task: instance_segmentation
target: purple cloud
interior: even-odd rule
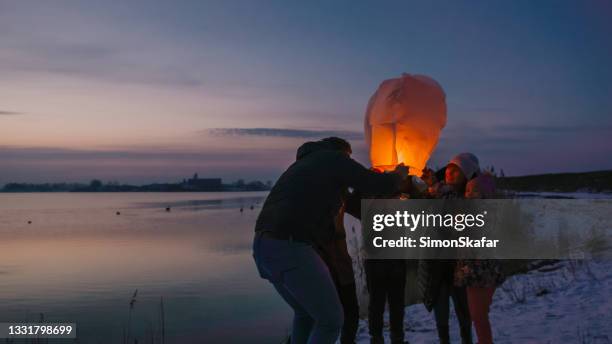
[[[204,130],[207,133],[217,136],[257,136],[274,137],[297,138],[311,139],[322,138],[333,136],[341,137],[350,140],[362,140],[364,136],[363,132],[338,130],[320,130],[298,129],[268,128],[216,128]]]
[[[10,111],[0,110],[0,116],[10,116],[19,115],[24,114],[20,112]]]

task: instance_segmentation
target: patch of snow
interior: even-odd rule
[[[612,199],[612,193],[601,193],[579,192],[516,192],[515,195],[520,198],[564,198],[587,199]]]
[[[496,290],[491,308],[490,317],[495,343],[572,343],[595,344],[612,343],[612,260],[590,260],[571,260],[561,261],[554,265],[548,265],[524,274],[508,277],[504,284]],[[349,253],[353,258],[362,320],[360,320],[357,343],[369,343],[367,316],[368,295],[365,286],[365,274],[361,265],[362,249],[361,223],[350,216],[345,216]],[[405,339],[411,343],[439,343],[433,313],[429,313],[422,304],[415,304],[405,308]],[[584,199],[612,199],[612,194],[579,192],[575,193],[531,192],[516,194],[520,198],[551,198],[556,197]],[[460,342],[458,323],[450,301],[451,308],[449,324],[452,342],[456,343]],[[385,341],[390,343],[388,313],[385,313]],[[473,342],[477,343],[477,336],[473,329]]]
[[[538,269],[525,274],[511,276],[495,293],[490,315],[495,343],[612,343],[612,260],[582,260],[580,261],[563,261],[556,266]],[[405,316],[406,339],[411,343],[438,343],[433,313],[428,313],[422,303],[406,307]],[[450,325],[450,334],[455,343],[459,341],[458,321],[451,310]],[[357,343],[369,343],[366,320],[361,320]],[[388,318],[385,314],[385,335],[388,342]],[[476,342],[476,334],[473,330],[474,342]]]

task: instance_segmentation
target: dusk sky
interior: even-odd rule
[[[507,175],[612,169],[612,3],[608,1],[443,1],[214,1],[71,1],[0,1],[0,186],[9,182],[84,182],[94,178],[137,184],[180,180],[197,172],[200,176],[221,177],[227,182],[240,178],[274,180],[294,160],[296,148],[303,142],[333,135],[346,137],[354,146],[355,158],[367,166],[368,162],[363,135],[363,120],[367,101],[382,80],[400,76],[402,72],[427,75],[437,80],[447,93],[448,121],[430,165],[441,166],[454,154],[468,150],[478,156],[483,164],[503,168]]]

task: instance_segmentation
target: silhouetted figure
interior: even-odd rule
[[[243,207],[240,207],[240,212],[242,213],[244,211]]]
[[[171,211],[171,208],[170,207],[166,207],[166,211],[169,212]]]
[[[335,343],[342,329],[345,318],[342,303],[329,269],[317,250],[318,246],[334,244],[336,239],[334,222],[340,211],[344,193],[353,188],[365,196],[376,195],[392,196],[400,193],[404,184],[410,180],[407,176],[408,168],[400,165],[393,173],[378,173],[370,171],[351,158],[352,149],[348,142],[339,138],[328,138],[315,142],[307,142],[298,149],[296,159],[280,177],[266,198],[256,223],[253,250],[254,259],[261,277],[270,281],[286,303],[295,310],[291,338],[291,343],[315,343],[328,344]]]
[[[250,207],[250,210],[253,210],[254,208],[254,207],[252,204]]]

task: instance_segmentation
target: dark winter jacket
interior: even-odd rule
[[[271,190],[256,221],[255,231],[270,231],[285,235],[290,235],[296,240],[315,242],[323,242],[333,240],[335,233],[334,220],[339,213],[342,203],[343,196],[347,191],[349,187],[359,191],[364,195],[379,194],[393,195],[399,192],[403,178],[395,174],[383,174],[370,171],[352,159],[346,153],[336,150],[327,142],[307,142],[298,149],[296,160],[281,176]]]
[[[451,259],[439,259],[435,260],[429,259],[421,259],[418,264],[417,281],[419,289],[423,298],[423,303],[429,312],[432,310],[442,285],[447,285],[452,286],[454,282],[454,276],[457,260]],[[450,189],[444,187],[444,183],[440,182],[436,189],[442,192],[435,195],[435,198],[448,199],[459,199],[464,197],[455,193]]]

